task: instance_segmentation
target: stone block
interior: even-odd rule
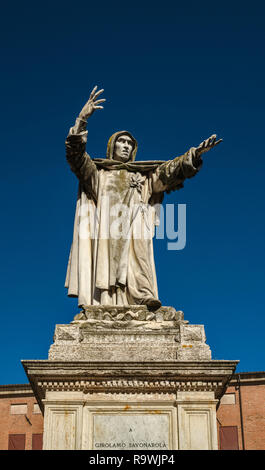
[[[113,307],[91,306],[83,309],[70,324],[56,326],[54,337],[54,343],[49,349],[49,360],[100,360],[104,361],[151,360],[207,360],[211,359],[211,352],[209,346],[205,344],[205,334],[203,325],[190,325],[184,319],[183,312],[177,311],[172,307],[162,307],[154,312],[150,310],[145,306]]]
[[[69,325],[56,325],[53,343],[50,348],[48,361],[23,361],[24,367],[44,417],[44,449],[59,450],[81,449],[88,450],[117,450],[126,449],[133,450],[217,449],[216,416],[216,405],[223,395],[238,361],[215,361],[211,359],[211,351],[207,344],[203,325],[191,325],[185,320],[182,312],[170,307],[162,307],[155,311],[150,310],[145,306],[114,307],[90,306],[83,309]]]

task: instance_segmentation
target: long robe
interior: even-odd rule
[[[135,162],[137,143],[133,136],[126,131],[117,132],[109,139],[106,159],[91,159],[86,152],[87,133],[84,121],[77,119],[75,126],[70,129],[66,142],[66,156],[72,170],[79,179],[79,186],[74,226],[73,240],[70,253],[65,284],[69,296],[78,297],[78,305],[119,305],[146,304],[149,299],[158,299],[158,293],[153,250],[154,226],[159,223],[157,208],[163,199],[164,193],[183,187],[183,181],[193,176],[198,172],[200,165],[195,167],[189,152],[170,161]],[[118,137],[126,133],[132,138],[134,145],[131,160],[127,163],[122,163],[113,159],[115,142]]]

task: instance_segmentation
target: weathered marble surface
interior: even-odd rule
[[[56,325],[53,343],[50,348],[48,360],[36,361],[22,361],[36,398],[44,414],[44,449],[62,450],[89,449],[100,450],[109,449],[113,450],[126,449],[133,450],[202,449],[217,450],[216,405],[223,395],[238,361],[217,361],[211,359],[211,351],[207,344],[203,325],[190,325],[184,318],[183,313],[171,307],[162,307],[154,312],[145,306],[113,307],[88,306],[84,308],[68,325]]]
[[[138,449],[165,450],[170,449],[169,420],[170,418],[168,413],[164,413],[160,410],[152,410],[146,411],[134,410],[127,404],[127,411],[112,411],[107,413],[99,412],[94,414],[93,419],[93,448],[97,450],[129,449],[134,450]]]
[[[138,441],[137,449],[143,449],[144,442],[151,445],[164,443],[170,449],[217,449],[216,418],[216,406],[224,391],[236,367],[236,361],[186,361],[116,362],[66,361],[22,361],[36,397],[41,407],[45,411],[44,430],[44,449],[99,449],[98,444],[108,444],[100,448],[106,448],[111,444],[125,443],[122,448],[131,449],[130,424],[138,425],[139,433],[134,427],[134,442]],[[103,424],[108,421],[110,415],[114,426],[106,441]],[[156,429],[162,426],[159,433],[147,433],[148,416],[153,416],[153,425]],[[120,420],[124,425],[126,441],[120,441],[119,425]],[[157,440],[150,440],[153,435]],[[162,424],[160,416],[164,416]]]
[[[170,328],[181,323],[189,323],[184,320],[184,315],[182,311],[177,311],[172,307],[164,307],[162,306],[158,309],[153,310],[144,305],[116,306],[106,305],[104,306],[84,306],[79,314],[76,315],[72,323],[86,320],[90,327],[101,328],[107,327],[120,328],[125,328],[140,327],[154,329]]]
[[[177,311],[172,307],[162,307],[154,312],[149,310],[146,306],[112,307],[105,307],[92,306],[84,308],[82,312],[75,316],[74,320],[68,325],[56,325],[54,337],[54,343],[49,349],[49,360],[68,360],[129,361],[172,360],[211,360],[211,351],[207,344],[203,325],[190,325],[185,319],[182,311]]]
[[[78,297],[78,305],[121,305],[142,304],[159,307],[161,303],[158,297],[158,293],[153,250],[153,237],[155,226],[159,224],[155,206],[161,203],[165,193],[182,188],[184,181],[196,175],[202,166],[202,156],[221,142],[214,134],[196,147],[192,147],[182,155],[167,161],[135,161],[138,147],[137,141],[129,131],[116,131],[109,139],[105,158],[92,159],[86,151],[86,145],[88,136],[87,119],[98,109],[102,109],[101,103],[106,99],[97,99],[103,91],[95,87],[68,134],[66,141],[66,157],[71,169],[79,179],[79,194],[77,200],[73,241],[70,253],[65,285],[68,290],[68,295]],[[97,217],[93,216],[97,210]]]

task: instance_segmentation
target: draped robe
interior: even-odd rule
[[[158,299],[158,293],[153,250],[153,240],[154,228],[158,223],[157,205],[162,202],[164,193],[181,188],[185,179],[194,176],[202,164],[194,166],[190,152],[168,161],[156,161],[134,162],[138,143],[128,131],[117,132],[109,139],[106,159],[91,159],[86,152],[87,133],[84,121],[77,118],[75,126],[70,129],[66,142],[66,156],[71,169],[79,180],[79,186],[74,225],[74,230],[65,283],[69,296],[78,297],[78,305],[136,305],[145,304],[151,299]],[[134,145],[131,160],[125,164],[113,159],[116,139],[123,134],[127,134],[132,138]]]

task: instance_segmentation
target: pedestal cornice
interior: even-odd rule
[[[238,361],[220,361],[216,360],[206,361],[187,361],[133,362],[126,361],[122,362],[76,361],[25,360],[22,363],[39,404],[43,408],[42,402],[47,391],[81,392],[85,395],[92,393],[139,393],[143,394],[158,393],[176,393],[180,391],[209,391],[214,392],[215,397],[218,401],[223,394],[236,368]]]

